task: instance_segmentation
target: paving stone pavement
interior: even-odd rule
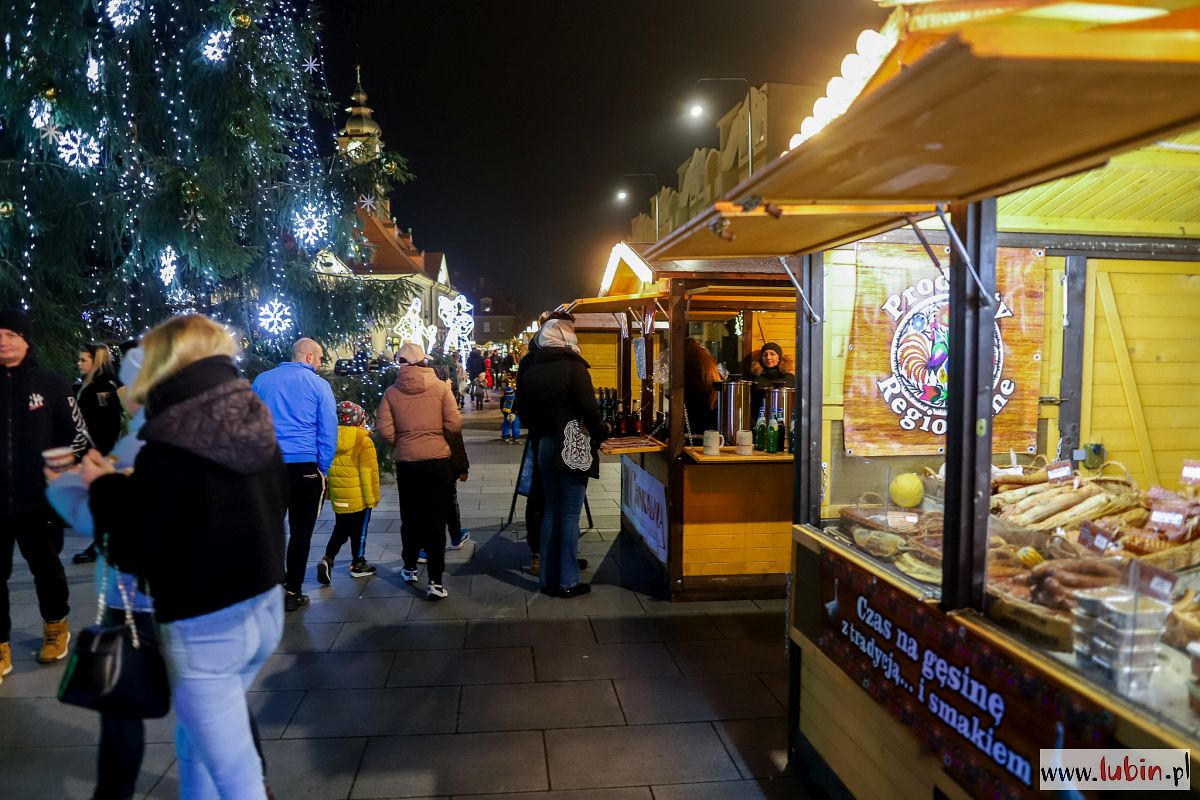
[[[386,486],[370,524],[367,554],[380,570],[372,579],[351,579],[344,559],[336,563],[331,587],[318,586],[314,571],[334,521],[327,505],[317,525],[305,587],[312,604],[287,616],[283,640],[249,695],[263,735],[269,782],[280,800],[353,798],[517,800],[770,800],[810,796],[804,784],[786,768],[786,666],[782,601],[735,601],[675,604],[662,601],[659,578],[635,543],[619,533],[619,463],[606,458],[588,493],[594,524],[580,538],[594,592],[580,599],[560,600],[538,594],[525,541],[521,498],[512,526],[505,526],[523,448],[500,442],[497,411],[468,412],[466,435],[472,466],[469,482],[458,485],[462,517],[473,538],[464,549],[447,553],[449,598],[433,603],[401,580],[399,507],[394,484]],[[31,577],[19,556],[12,580],[14,672],[0,686],[0,798],[89,798],[94,781],[98,717],[54,699],[63,665],[41,666],[33,659],[41,631]],[[150,722],[138,797],[177,797],[172,717]],[[76,631],[92,621],[94,588],[90,567],[67,565],[72,591],[71,626]],[[83,545],[68,532],[64,561]]]

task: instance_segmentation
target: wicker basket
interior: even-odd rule
[[[1018,633],[1025,640],[1058,652],[1070,652],[1073,647],[1071,615],[1017,598],[993,586],[989,586],[986,616],[999,624]]]
[[[1158,552],[1135,557],[1142,563],[1170,571],[1177,571],[1200,564],[1200,540],[1194,540]]]

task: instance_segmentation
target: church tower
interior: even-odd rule
[[[367,95],[362,86],[361,73],[361,66],[356,66],[356,87],[351,96],[353,104],[345,110],[350,114],[345,124],[338,134],[338,146],[341,153],[355,162],[364,163],[379,158],[384,149],[381,127],[373,118],[373,109],[366,105]],[[376,208],[370,213],[382,219],[390,221],[390,205],[385,193],[379,190],[376,197]]]

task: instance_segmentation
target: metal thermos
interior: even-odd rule
[[[791,426],[795,399],[795,388],[779,386],[763,390],[765,395],[766,420],[774,419],[777,411],[781,411],[783,419],[786,425]]]
[[[754,383],[744,380],[731,380],[716,384],[718,392],[718,428],[727,443],[736,442],[736,435],[739,430],[750,430],[752,426],[751,413],[751,389]]]

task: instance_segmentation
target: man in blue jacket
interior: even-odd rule
[[[315,523],[323,501],[325,479],[335,454],[337,439],[337,422],[334,397],[329,383],[317,375],[316,368],[322,361],[323,349],[316,341],[304,337],[293,345],[293,360],[261,374],[254,380],[252,388],[267,406],[272,416],[279,447],[289,474],[290,490],[288,513],[290,537],[286,553],[285,609],[290,612],[309,602],[301,590]]]

